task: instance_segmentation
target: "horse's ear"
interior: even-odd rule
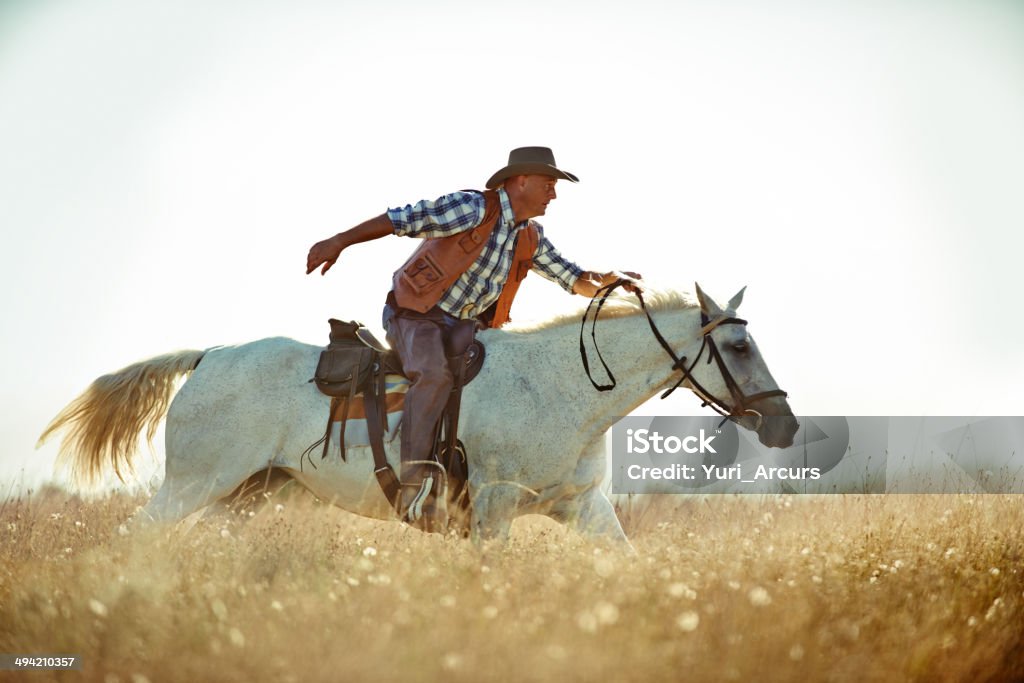
[[[714,318],[722,315],[721,307],[708,295],[702,290],[699,284],[695,282],[695,288],[698,300],[702,311],[710,318]]]
[[[728,302],[727,309],[735,311],[740,305],[742,301],[746,286],[745,286]]]

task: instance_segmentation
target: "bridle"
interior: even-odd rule
[[[702,343],[700,349],[687,368],[687,357],[677,356],[656,325],[639,290],[634,288],[633,293],[638,299],[654,336],[672,360],[672,369],[681,371],[680,379],[659,397],[663,400],[685,382],[689,382],[694,391],[702,400],[702,407],[709,405],[724,418],[722,424],[728,419],[734,419],[750,415],[756,416],[757,420],[754,430],[760,429],[764,415],[750,406],[760,401],[777,396],[787,397],[787,392],[777,389],[750,394],[745,394],[726,365],[710,332],[721,325],[733,324],[746,325],[748,321],[734,317],[721,317],[711,320],[701,311],[701,329]],[[633,282],[625,279],[620,279],[599,289],[585,311],[581,324],[580,349],[583,366],[593,386],[599,391],[609,391],[618,384],[599,350],[596,339],[596,324],[601,308],[614,289]],[[710,364],[714,360],[730,393],[732,405],[716,397],[693,376],[692,371],[703,354],[706,347],[709,351],[706,362]],[[595,350],[611,384],[598,384],[593,378],[583,338],[586,321],[596,301],[596,305],[591,332]]]

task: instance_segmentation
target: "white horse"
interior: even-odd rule
[[[684,379],[683,385],[731,410],[740,426],[756,430],[763,445],[789,447],[798,424],[745,327],[735,316],[743,290],[723,309],[697,287],[699,307],[680,293],[647,293],[649,311],[664,339],[692,370],[684,377],[658,341],[633,296],[612,297],[601,310],[598,325],[601,354],[618,381],[615,390],[596,392],[580,364],[578,316],[564,316],[527,328],[483,331],[477,336],[486,346],[486,361],[478,377],[464,389],[460,430],[469,462],[473,541],[506,540],[514,517],[536,512],[573,525],[586,536],[628,543],[611,504],[599,486],[606,472],[605,434],[614,422],[660,391]],[[166,413],[166,458],[164,483],[142,511],[151,520],[173,523],[219,500],[222,504],[248,479],[289,476],[318,496],[356,514],[383,519],[397,519],[377,484],[369,446],[350,446],[345,461],[335,457],[317,461],[315,469],[301,462],[303,452],[322,435],[330,400],[309,383],[322,347],[274,337],[238,346],[177,352],[143,361],[98,379],[52,421],[39,441],[66,427],[59,463],[69,463],[77,480],[94,481],[106,471],[129,471],[143,427],[151,438]],[[709,340],[719,351],[720,363],[695,362]],[[392,439],[387,448],[391,465],[399,470],[398,439]],[[171,402],[179,377],[191,375]],[[785,417],[762,421],[762,414]]]

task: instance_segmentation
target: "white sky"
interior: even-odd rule
[[[586,269],[635,269],[661,284],[689,290],[695,280],[722,301],[748,284],[742,313],[796,412],[806,415],[1020,415],[1024,322],[1017,312],[1024,217],[1024,10],[1012,2],[781,2],[431,2],[180,2],[89,0],[0,3],[0,189],[3,409],[0,413],[0,494],[48,476],[56,448],[32,449],[37,435],[56,412],[97,376],[155,354],[282,335],[321,345],[330,316],[361,319],[376,328],[391,272],[416,243],[394,237],[351,249],[326,278],[303,275],[309,245],[387,208],[482,184],[516,145],[548,145],[582,183],[564,184],[543,222],[555,245]],[[580,303],[543,279],[529,278],[515,310],[517,319],[543,317]],[[681,392],[651,411],[687,415],[700,405]]]

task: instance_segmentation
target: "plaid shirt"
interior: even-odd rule
[[[498,192],[501,208],[501,214],[497,224],[479,257],[442,296],[438,304],[446,313],[462,319],[477,317],[497,300],[511,270],[516,235],[531,221],[516,223],[509,199],[504,189],[499,187]],[[480,224],[484,217],[485,203],[483,194],[475,192],[456,192],[432,201],[426,200],[400,208],[388,209],[387,215],[395,227],[394,234],[398,235],[423,238],[445,237],[471,229]],[[533,257],[533,269],[571,293],[573,286],[583,271],[574,263],[564,258],[544,235],[542,226],[534,221],[540,241]]]

